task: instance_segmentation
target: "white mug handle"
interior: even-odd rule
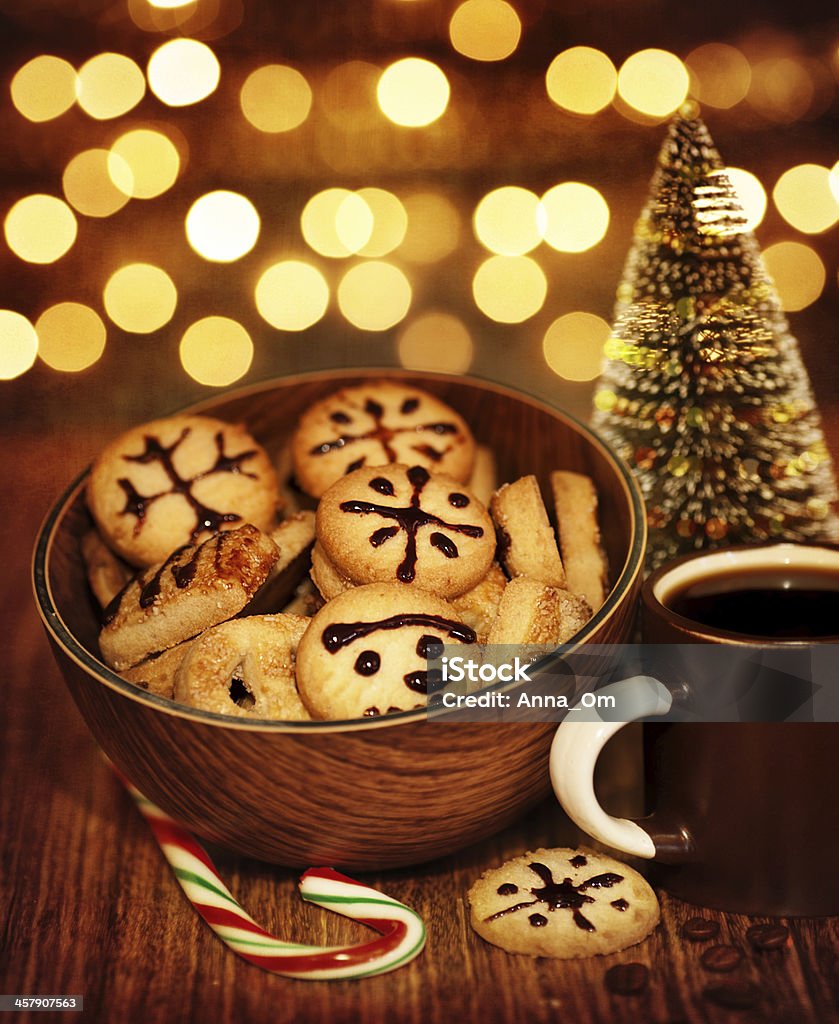
[[[614,707],[620,709],[621,721],[603,721],[595,707],[589,708],[579,703],[571,709],[557,729],[552,745],[550,759],[550,775],[555,794],[567,814],[578,826],[595,839],[624,853],[650,859],[656,855],[656,845],[651,835],[635,821],[608,815],[599,802],[594,791],[594,771],[597,760],[605,744],[628,722],[666,714],[672,706],[672,694],[662,683],[650,676],[634,676],[608,685],[596,691],[598,697],[615,697]]]

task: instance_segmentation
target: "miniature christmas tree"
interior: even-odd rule
[[[652,568],[678,554],[719,544],[782,539],[837,539],[839,524],[829,505],[836,497],[835,480],[806,371],[774,288],[719,155],[702,121],[686,109],[671,123],[619,287],[612,335],[606,346],[606,363],[596,392],[594,422],[636,471],[646,498],[650,531],[649,563]]]

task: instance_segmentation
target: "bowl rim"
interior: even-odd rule
[[[48,510],[39,528],[32,557],[31,576],[37,610],[50,639],[84,672],[122,696],[169,715],[205,725],[251,732],[312,734],[341,733],[383,729],[428,719],[428,708],[420,708],[375,718],[316,721],[250,720],[189,707],[144,690],[119,676],[80,642],[64,622],[53,599],[48,570],[55,537],[67,511],[83,490],[91,468],[89,464],[70,484]],[[598,628],[615,615],[622,599],[643,568],[647,537],[645,506],[640,487],[627,464],[594,429],[566,411],[527,392],[475,374],[454,374],[389,367],[337,367],[270,377],[242,387],[226,390],[177,410],[167,415],[204,414],[223,399],[237,400],[279,387],[307,383],[334,377],[366,379],[377,377],[462,383],[522,401],[562,421],[584,437],[614,467],[625,494],[630,515],[630,545],[620,573],[604,603],[580,631],[556,650],[566,654],[577,648]]]

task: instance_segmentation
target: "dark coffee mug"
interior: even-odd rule
[[[605,687],[617,696],[623,721],[582,720],[571,713],[557,730],[550,759],[553,785],[561,804],[575,823],[597,840],[624,853],[654,860],[656,880],[668,891],[687,901],[733,912],[770,915],[839,915],[839,800],[835,794],[839,773],[839,722],[645,722],[644,731],[645,760],[652,815],[637,821],[612,817],[601,808],[594,791],[593,771],[601,749],[626,721],[666,715],[684,681],[676,670],[656,678],[641,675]],[[792,572],[835,573],[835,590],[839,590],[839,550],[813,545],[777,544],[689,555],[651,574],[642,589],[643,640],[654,644],[754,644],[756,648],[807,650],[811,644],[839,643],[839,636],[795,640],[736,634],[676,615],[667,602],[691,583],[725,572],[765,572],[768,567],[786,567]],[[714,686],[718,680],[692,679],[693,687]]]

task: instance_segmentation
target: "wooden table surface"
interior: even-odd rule
[[[428,947],[416,961],[391,974],[358,982],[303,982],[272,977],[233,956],[206,928],[187,903],[138,812],[104,764],[54,665],[30,595],[29,557],[39,519],[75,469],[84,464],[99,442],[95,432],[76,431],[49,444],[40,437],[19,436],[0,456],[4,494],[2,625],[5,657],[0,747],[1,911],[0,994],[84,994],[84,1020],[110,1022],[282,1022],[406,1021],[425,1024],[499,1021],[648,1022],[839,1022],[839,918],[789,921],[792,941],[784,951],[748,955],[733,975],[711,975],[700,964],[701,947],[680,937],[680,923],[699,912],[722,922],[721,941],[748,948],[744,932],[753,919],[701,910],[661,895],[662,924],[648,940],[623,953],[573,963],[515,957],[487,945],[470,930],[463,895],[483,870],[536,845],[573,845],[578,837],[553,803],[544,804],[514,827],[453,857],[417,868],[363,878],[420,911],[429,927]],[[282,937],[316,943],[358,939],[365,929],[300,902],[291,871],[212,850],[228,886],[258,921]],[[761,1004],[748,1012],[720,1009],[703,998],[703,989],[724,979],[751,979],[760,987]],[[615,963],[638,961],[650,967],[650,988],[640,996],[612,996],[603,985],[604,972]],[[72,1019],[56,1013],[21,1014],[20,1020]]]

